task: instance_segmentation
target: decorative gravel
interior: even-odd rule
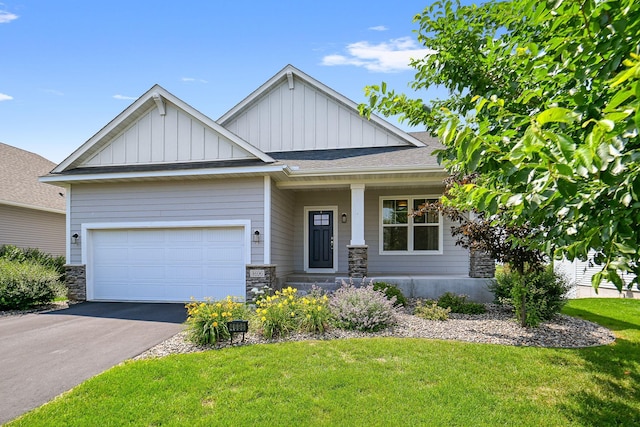
[[[393,327],[374,333],[336,329],[329,330],[322,334],[296,333],[281,339],[266,340],[256,333],[251,331],[246,334],[245,341],[241,342],[241,335],[234,338],[233,346],[249,345],[289,341],[322,340],[373,337],[391,337],[420,338],[463,341],[468,342],[520,346],[571,348],[578,348],[611,344],[616,339],[611,331],[594,323],[565,315],[557,315],[552,321],[541,324],[538,328],[524,328],[518,325],[511,309],[492,304],[486,304],[487,312],[480,315],[466,315],[451,313],[447,321],[432,321],[423,319],[404,312],[398,313],[398,323]],[[171,354],[188,353],[227,347],[231,345],[228,341],[214,346],[197,346],[186,340],[186,330],[135,357],[141,359],[166,356]]]

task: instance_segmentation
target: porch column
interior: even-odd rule
[[[366,244],[364,236],[364,198],[365,184],[351,184],[351,236],[350,245],[348,245],[348,272],[350,277],[357,278],[361,278],[366,276],[368,271],[368,247]]]
[[[364,232],[364,196],[365,184],[351,184],[351,236],[350,245],[365,245]]]

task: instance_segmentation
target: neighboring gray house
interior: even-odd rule
[[[436,214],[416,218],[407,214],[415,207],[442,194],[445,172],[432,154],[439,142],[423,133],[410,135],[377,117],[367,120],[359,115],[356,104],[290,64],[215,122],[156,84],[41,180],[68,188],[68,234],[80,237],[68,240],[69,277],[80,276],[78,298],[85,298],[82,278],[86,273],[86,298],[90,300],[157,301],[184,301],[193,298],[251,295],[251,290],[261,284],[280,285],[286,282],[332,282],[342,277],[383,277],[400,284],[408,294],[433,295],[452,289],[472,294],[478,299],[491,299],[483,279],[470,279],[470,253],[453,243],[448,220]]]
[[[52,162],[36,154],[8,145],[0,143],[0,245],[10,244],[23,248],[37,248],[44,252],[57,256],[65,254],[65,190],[39,182],[38,177],[49,173],[56,165]]]

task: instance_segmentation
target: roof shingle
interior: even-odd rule
[[[41,209],[64,211],[66,206],[64,189],[47,184],[38,181],[38,177],[48,174],[56,165],[52,162],[38,155],[0,142],[0,204],[16,204]]]

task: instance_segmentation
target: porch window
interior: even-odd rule
[[[438,254],[442,252],[442,216],[437,212],[430,212],[420,216],[412,216],[411,213],[427,202],[433,202],[437,199],[421,196],[423,197],[405,197],[381,198],[381,222],[380,231],[381,249],[380,254],[396,254],[400,253],[413,254]]]

